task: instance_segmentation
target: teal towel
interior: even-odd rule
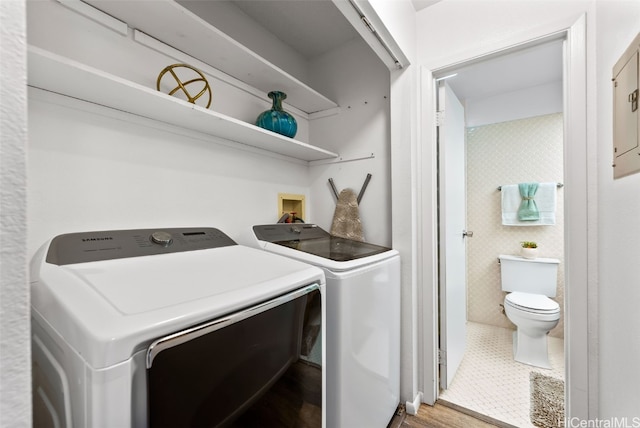
[[[538,183],[521,183],[518,185],[522,201],[518,210],[518,219],[521,221],[535,221],[540,219],[540,214],[536,203],[534,197],[538,189]]]

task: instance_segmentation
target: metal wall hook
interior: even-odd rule
[[[332,178],[329,178],[328,180],[330,185],[331,185],[332,190],[337,200],[339,196],[337,189]]]
[[[368,173],[361,189],[357,197],[357,201],[359,205],[361,201],[371,178],[372,178],[372,174]],[[332,190],[337,200],[339,199],[339,194],[332,178],[329,178],[328,180]]]
[[[361,201],[365,191],[372,176],[370,173],[368,173],[359,194],[358,193],[357,200],[357,201],[359,205]]]

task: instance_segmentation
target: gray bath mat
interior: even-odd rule
[[[531,399],[530,410],[530,417],[531,421],[535,426],[543,428],[553,428],[564,427],[564,420],[565,416],[564,405],[564,381],[535,372],[530,372],[530,395]]]

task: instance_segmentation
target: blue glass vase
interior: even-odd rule
[[[272,108],[260,114],[256,121],[256,125],[260,127],[280,134],[292,138],[294,137],[297,131],[297,123],[294,117],[290,114],[282,109],[282,101],[287,97],[285,93],[278,91],[273,91],[268,93],[268,97],[272,99]]]

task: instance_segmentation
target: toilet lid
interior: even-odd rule
[[[506,296],[505,302],[512,306],[521,308],[528,311],[543,312],[547,313],[550,312],[555,312],[559,311],[559,304],[555,301],[543,295],[519,292],[512,292]]]

